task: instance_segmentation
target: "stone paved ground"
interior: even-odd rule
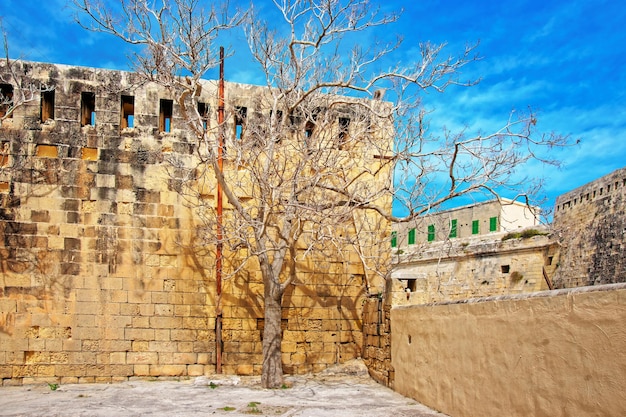
[[[211,378],[203,377],[182,381],[153,381],[137,380],[113,384],[84,384],[59,386],[54,392],[47,384],[15,387],[0,387],[0,416],[232,416],[332,417],[346,417],[350,416],[369,417],[446,417],[441,414],[374,382],[367,375],[321,375],[323,376],[287,377],[288,388],[274,390],[260,388],[260,378],[241,378],[233,377]]]

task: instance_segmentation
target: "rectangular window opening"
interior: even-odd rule
[[[479,234],[480,230],[480,224],[479,220],[473,220],[472,223],[472,234],[474,235]]]
[[[159,104],[159,131],[167,133],[171,132],[171,128],[173,112],[173,100],[165,99],[160,99]]]
[[[428,224],[427,232],[428,230],[427,237],[428,242],[431,242],[435,240],[435,225],[433,224],[429,225]]]
[[[305,124],[305,137],[310,139],[313,135],[315,130],[316,124],[323,110],[320,108],[315,108],[310,114],[307,118],[307,120]]]
[[[310,121],[307,121],[305,127],[305,137],[307,138],[311,138],[313,134],[315,125],[314,122]]]
[[[81,126],[95,126],[96,117],[95,108],[95,93],[91,92],[81,92]]]
[[[501,265],[501,272],[504,273],[509,273],[510,269],[510,265]]]
[[[417,279],[406,279],[406,286],[405,288],[410,292],[414,292],[416,291],[416,287]]]
[[[209,121],[210,107],[208,103],[199,102],[198,105],[198,112],[202,120],[203,129],[207,129],[209,125]]]
[[[457,236],[457,221],[456,219],[452,219],[450,223],[450,227],[449,238],[456,238]]]
[[[397,232],[395,231],[393,231],[391,235],[391,247],[393,248],[397,247]]]
[[[489,220],[489,231],[492,232],[497,231],[498,225],[498,218],[496,217],[491,217]]]
[[[40,115],[40,119],[42,123],[46,122],[48,120],[54,120],[54,110],[55,90],[50,90],[48,91],[43,91],[41,94],[41,102]]]
[[[270,122],[275,123],[275,125],[276,127],[280,125],[282,123],[283,117],[283,111],[281,110],[277,110],[276,112],[276,116],[274,119],[274,111],[272,110],[270,110]]]
[[[342,148],[348,139],[348,135],[350,123],[350,119],[345,117],[340,117],[339,120],[338,144],[338,148],[342,150]]]
[[[134,128],[134,96],[129,96],[121,95],[121,129],[130,128]]]
[[[414,228],[412,229],[410,229],[408,233],[408,244],[411,245],[415,244],[415,240],[416,232]]]
[[[14,89],[11,84],[0,84],[0,118],[5,117],[11,109],[13,105],[13,99]],[[12,111],[7,117],[12,118]]]
[[[247,116],[247,108],[245,107],[237,106],[235,109],[235,139],[243,139],[245,131],[245,127]]]

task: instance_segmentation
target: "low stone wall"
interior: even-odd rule
[[[394,372],[391,363],[391,325],[390,316],[391,304],[380,298],[369,298],[364,302],[363,313],[363,334],[364,338],[363,359],[368,369],[370,376],[378,382],[389,387],[393,387]]]
[[[432,305],[399,307],[391,310],[391,342],[392,364],[395,370],[394,390],[452,416],[626,416],[626,391],[622,388],[626,371],[626,284],[609,285],[504,297],[499,297]]]

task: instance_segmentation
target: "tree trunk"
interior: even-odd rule
[[[278,388],[282,386],[283,382],[283,375],[281,345],[282,337],[281,325],[282,305],[282,294],[277,285],[270,280],[265,280],[265,297],[264,326],[262,348],[263,346],[262,385],[265,388]]]

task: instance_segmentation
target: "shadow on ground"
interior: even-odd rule
[[[92,384],[62,385],[53,390],[47,384],[16,387],[0,387],[0,415],[7,416],[230,416],[333,417],[357,416],[362,417],[445,417],[440,414],[373,381],[359,370],[354,373],[354,366],[315,375],[287,377],[285,388],[273,390],[262,389],[259,377],[210,376],[180,381],[156,381],[136,380],[112,384]]]

